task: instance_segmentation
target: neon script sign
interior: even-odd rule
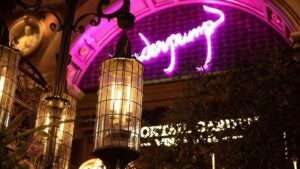
[[[211,37],[215,30],[225,19],[224,13],[221,10],[214,8],[203,5],[203,9],[208,12],[219,15],[219,18],[215,21],[209,20],[202,23],[202,25],[182,34],[178,33],[176,34],[172,34],[164,41],[159,40],[154,43],[150,43],[146,37],[141,33],[138,34],[147,47],[143,48],[140,56],[137,56],[137,59],[142,62],[147,61],[153,58],[156,58],[159,54],[163,52],[163,53],[170,52],[170,63],[168,67],[164,69],[164,72],[169,73],[173,71],[176,63],[176,58],[175,49],[188,43],[193,41],[201,35],[203,35],[206,37],[207,45],[207,54],[205,62],[203,66],[197,68],[198,72],[204,69],[207,69],[211,60],[212,51],[211,42]]]

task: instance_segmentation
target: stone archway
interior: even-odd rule
[[[69,84],[78,85],[89,66],[93,61],[94,59],[99,53],[120,31],[117,27],[115,19],[109,22],[103,19],[100,25],[96,27],[88,27],[84,34],[79,37],[73,44],[71,48],[70,53],[72,57],[71,63],[68,68],[68,80]],[[136,17],[136,21],[140,20],[147,16],[165,9],[181,5],[190,4],[202,3],[207,4],[216,4],[228,6],[240,9],[257,17],[263,20],[269,24],[278,32],[283,36],[287,34],[285,30],[276,29],[276,27],[268,22],[266,8],[273,4],[268,4],[264,2],[250,2],[246,0],[223,1],[209,0],[202,1],[196,0],[181,0],[183,1],[175,0],[132,0],[131,10]],[[112,5],[107,11],[107,12],[116,10],[120,4],[120,2]],[[292,25],[286,17],[281,19],[286,21],[282,24],[288,25]],[[290,26],[290,30],[295,30],[295,28]],[[286,35],[285,40],[289,39]]]

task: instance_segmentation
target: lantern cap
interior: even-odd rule
[[[48,106],[50,106],[54,108],[57,108],[62,109],[70,105],[70,101],[66,98],[56,95],[54,96],[49,96],[45,97],[45,101],[46,99],[48,103]]]
[[[114,55],[114,57],[121,57],[128,58],[132,58],[131,48],[131,44],[129,40],[125,31],[124,30],[123,34],[119,40],[117,44],[116,51]]]

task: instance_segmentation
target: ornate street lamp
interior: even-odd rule
[[[36,120],[36,127],[44,125],[52,125],[49,127],[43,130],[50,135],[48,138],[38,137],[38,142],[44,146],[43,153],[41,156],[34,160],[35,167],[38,169],[51,168],[68,169],[69,167],[71,151],[73,137],[75,114],[76,116],[76,99],[70,96],[65,94],[62,98],[53,98],[52,93],[48,93],[41,96],[41,100],[39,106],[39,108]]]
[[[141,125],[142,103],[143,77],[143,67],[141,63],[131,56],[129,39],[128,41],[126,34],[124,34],[118,44],[116,53],[112,58],[105,60],[102,64],[100,77],[99,79],[100,83],[98,95],[98,99],[96,120],[95,137],[94,150],[93,154],[101,159],[108,169],[114,169],[118,167],[122,169],[126,167],[128,163],[138,158],[139,147],[140,143],[140,131]]]
[[[96,14],[87,14],[80,17],[74,22],[74,18],[77,6],[80,1],[78,0],[73,0],[71,1],[66,1],[66,16],[64,22],[64,24],[56,26],[52,23],[52,27],[54,30],[62,30],[62,38],[60,46],[60,50],[57,56],[57,72],[56,81],[53,92],[45,96],[42,96],[36,123],[37,126],[43,124],[57,124],[64,121],[65,119],[70,120],[75,118],[75,113],[67,113],[72,102],[68,96],[67,98],[65,94],[66,82],[66,76],[67,66],[70,60],[69,51],[72,32],[69,30],[77,30],[82,31],[84,28],[78,24],[86,16],[92,15],[97,17],[89,23],[96,25],[100,23],[101,18],[111,19],[116,17],[118,21],[118,26],[123,29],[127,29],[132,27],[134,22],[135,17],[129,12],[130,4],[130,0],[125,0],[121,8],[115,12],[110,14],[105,14],[102,12],[102,8],[110,3],[110,1],[99,1],[97,12]],[[70,149],[72,140],[73,128],[73,123],[68,128],[66,124],[62,123],[62,124],[52,126],[46,129],[50,136],[43,141],[45,147],[43,157],[39,163],[41,168],[45,168],[47,169],[54,168],[67,169],[71,152]],[[136,120],[136,125],[140,126],[140,122]],[[62,125],[65,125],[64,129],[60,129]],[[109,153],[104,156],[108,156],[111,154]],[[136,148],[138,143],[135,143]],[[60,138],[67,138],[65,140]],[[65,131],[66,128],[68,132]],[[131,127],[133,127],[131,123]]]

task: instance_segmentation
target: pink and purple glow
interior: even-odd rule
[[[140,56],[137,56],[137,59],[142,62],[155,58],[162,52],[165,53],[170,51],[170,63],[168,67],[164,69],[164,72],[171,73],[174,69],[176,57],[175,50],[178,46],[184,46],[185,44],[193,41],[201,35],[205,35],[207,42],[207,54],[205,62],[203,66],[195,68],[199,71],[206,70],[211,62],[212,49],[211,44],[211,37],[215,30],[220,24],[224,22],[225,18],[224,14],[221,10],[214,8],[209,7],[204,5],[203,9],[208,12],[219,15],[219,18],[215,21],[209,20],[202,23],[202,25],[189,31],[188,34],[186,31],[183,35],[179,33],[175,34],[171,34],[164,42],[159,40],[154,43],[150,44],[146,37],[141,33],[139,33],[140,38],[142,39],[146,46],[143,48]]]

